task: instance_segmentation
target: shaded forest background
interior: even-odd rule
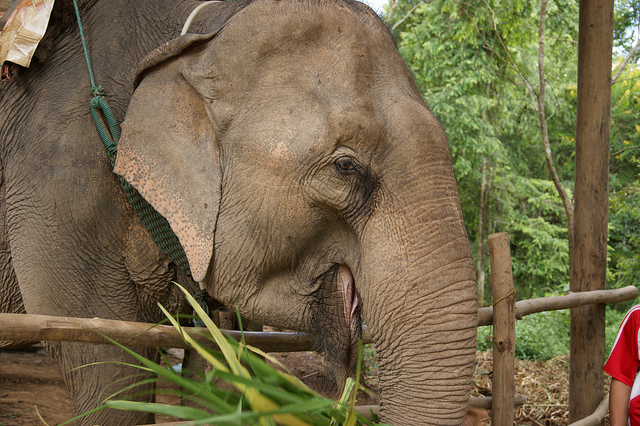
[[[390,0],[384,10],[384,16],[427,104],[443,125],[447,133],[464,216],[476,263],[479,305],[490,305],[487,236],[495,232],[509,232],[514,280],[518,300],[563,294],[569,290],[569,224],[573,219],[574,168],[577,84],[578,0]],[[615,0],[611,113],[607,289],[633,285],[640,287],[640,66],[640,0]],[[568,353],[569,316],[567,311],[540,314],[518,322],[516,352],[522,358],[548,359],[560,353]],[[625,310],[635,301],[607,308],[607,355]],[[480,328],[478,338],[478,349],[490,349],[489,328]],[[545,330],[547,339],[540,345],[540,330]]]
[[[462,1],[456,0],[414,1],[392,0],[386,10],[388,23],[427,103],[447,131],[466,225],[477,265],[480,302],[486,304],[490,295],[486,290],[488,271],[487,234],[506,231],[511,235],[514,279],[519,299],[561,294],[568,290],[569,272],[568,221],[572,220],[573,204],[577,69],[578,1],[569,0]],[[609,238],[607,288],[640,285],[640,69],[638,65],[640,18],[640,0],[616,0],[611,117]]]

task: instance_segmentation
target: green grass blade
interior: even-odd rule
[[[192,420],[198,420],[207,418],[211,416],[211,414],[203,410],[192,407],[177,406],[173,405],[118,400],[119,401],[108,401],[104,404],[109,408],[131,411],[151,413],[170,416]]]
[[[225,336],[221,333],[219,329],[213,322],[189,292],[177,283],[176,284],[181,290],[196,313],[204,323],[207,328],[211,333],[223,354],[232,371],[236,374],[242,374],[247,376],[248,374],[235,357],[233,349]]]
[[[241,383],[248,387],[254,388],[268,396],[284,403],[297,403],[302,401],[301,397],[297,395],[293,395],[279,388],[267,383],[264,383],[258,380],[252,379],[248,379],[228,373],[222,372],[217,372],[216,375],[229,383]]]
[[[183,388],[196,394],[207,394],[207,399],[211,398],[216,404],[216,409],[222,412],[231,412],[235,409],[225,402],[214,396],[201,382],[197,382],[183,378],[176,373],[168,369],[167,369],[127,348],[111,339],[107,336],[102,336],[138,360],[148,368],[160,376]]]

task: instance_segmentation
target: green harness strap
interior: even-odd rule
[[[166,219],[157,212],[127,181],[120,177],[121,186],[134,211],[139,217],[143,225],[153,240],[165,255],[183,271],[190,278],[191,272],[185,252],[178,239]],[[114,166],[117,154],[117,147],[120,136],[120,128],[104,96],[104,90],[102,86],[96,86],[91,66],[80,17],[77,1],[73,1],[91,84],[91,93],[93,97],[91,101],[91,111],[96,127],[105,146],[112,166]],[[106,121],[107,127],[103,122]]]

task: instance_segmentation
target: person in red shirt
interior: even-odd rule
[[[611,426],[623,426],[629,424],[633,426],[640,426],[640,380],[635,380],[640,368],[640,355],[638,342],[640,337],[640,305],[636,305],[629,310],[623,320],[610,355],[605,364],[604,371],[611,375],[612,379],[609,403]]]

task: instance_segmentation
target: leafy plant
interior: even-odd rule
[[[546,361],[559,355],[569,353],[569,337],[570,327],[568,310],[542,312],[526,316],[522,320],[516,321],[516,335],[515,354],[516,358],[522,359]],[[492,351],[492,326],[478,328],[477,351]]]
[[[186,342],[196,350],[211,366],[203,374],[202,380],[194,380],[182,377],[172,369],[168,369],[138,354],[110,339],[109,340],[137,359],[143,365],[129,365],[136,368],[153,373],[181,387],[178,393],[182,398],[189,399],[204,408],[190,407],[132,401],[119,398],[123,392],[132,389],[135,385],[107,398],[104,405],[79,417],[107,408],[159,414],[190,420],[190,424],[243,425],[250,424],[273,425],[371,425],[375,424],[354,410],[356,390],[363,389],[359,382],[362,347],[358,361],[356,379],[349,378],[339,401],[328,399],[315,392],[293,375],[285,373],[266,362],[268,361],[283,368],[277,360],[260,350],[223,334],[188,292],[178,285],[211,334],[206,336],[218,346],[219,350],[209,349],[192,338],[164,308],[160,307],[171,322],[180,332]],[[221,380],[230,386],[217,386]]]
[[[534,360],[545,361],[560,355],[569,354],[569,345],[570,325],[569,310],[560,310],[538,313],[529,315],[516,322],[516,339],[515,354],[516,358]],[[621,323],[626,313],[618,311],[612,306],[607,306],[606,311],[605,338],[605,358],[610,353]],[[484,326],[478,328],[476,349],[480,351],[492,351],[492,326]]]

